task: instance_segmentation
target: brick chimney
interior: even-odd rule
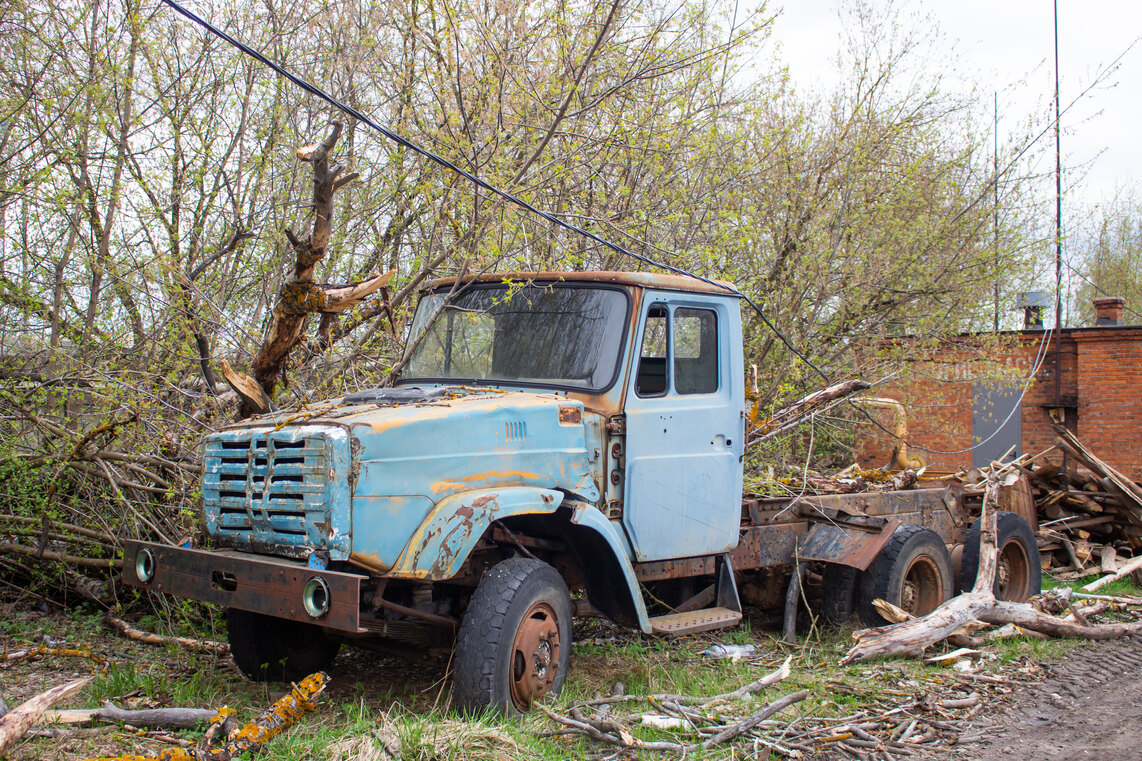
[[[1093,299],[1093,303],[1096,313],[1096,326],[1119,326],[1123,324],[1122,320],[1124,311],[1125,299],[1119,296],[1114,296]]]

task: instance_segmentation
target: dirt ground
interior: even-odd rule
[[[1078,759],[1142,759],[1142,637],[1137,636],[1121,640],[1099,643],[1076,649],[1059,661],[1044,664],[1048,677],[1017,692],[1011,702],[995,711],[984,710],[961,736],[958,744],[931,757],[961,761],[1071,761]]]

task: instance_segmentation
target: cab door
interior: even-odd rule
[[[626,450],[624,524],[638,561],[646,561],[723,553],[736,546],[740,528],[743,439],[744,379],[733,377],[731,358],[740,345],[740,324],[729,316],[729,299],[647,292],[636,339],[639,352],[626,397]]]

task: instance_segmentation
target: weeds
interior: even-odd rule
[[[609,637],[586,636],[572,648],[572,667],[562,693],[547,705],[560,715],[622,683],[624,694],[639,696],[661,693],[705,696],[729,692],[771,670],[791,653],[794,665],[789,679],[739,703],[709,710],[731,716],[803,688],[809,697],[779,715],[780,721],[804,726],[865,712],[883,712],[886,705],[903,704],[954,690],[983,689],[973,682],[969,689],[952,669],[906,660],[837,666],[851,641],[851,630],[827,631],[801,640],[796,647],[785,646],[755,621],[731,631],[663,641],[591,624],[586,629]],[[561,728],[542,713],[514,722],[491,716],[462,719],[448,705],[443,667],[426,668],[348,648],[334,665],[326,703],[299,726],[271,740],[260,756],[277,761],[380,761],[387,758],[426,761],[500,761],[517,758],[552,760],[600,755],[602,748],[591,740],[554,734]],[[104,634],[97,610],[69,615],[6,616],[0,623],[8,648],[45,634],[107,655],[114,663],[72,703],[95,708],[107,699],[126,707],[175,706],[218,708],[226,704],[249,716],[280,697],[282,686],[255,684],[243,679],[227,660],[138,644]],[[975,665],[978,674],[1033,678],[1039,661],[1059,659],[1082,643],[1017,637],[987,644],[988,655]],[[11,704],[59,681],[75,663],[45,658],[34,664],[15,664],[3,671],[3,697]],[[137,737],[79,741],[65,754],[57,751],[53,757],[77,759],[104,754],[104,750],[138,753],[163,747]],[[639,711],[654,711],[651,701],[637,701],[625,707],[632,736],[644,741],[667,740],[692,744],[702,739],[690,729],[664,730],[638,724]],[[736,662],[708,658],[701,653],[714,642],[755,645],[756,656]],[[739,758],[751,741],[741,740],[732,745],[689,753],[689,759]],[[43,758],[54,741],[41,739],[27,742],[10,756],[15,761]],[[1106,588],[1108,595],[1137,595],[1140,591],[1128,578]],[[182,734],[193,742],[201,738],[201,730]]]

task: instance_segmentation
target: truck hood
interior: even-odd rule
[[[593,502],[599,499],[600,486],[594,473],[600,453],[588,445],[586,425],[590,416],[580,402],[552,393],[442,387],[424,389],[404,387],[377,391],[406,392],[406,398],[397,400],[386,394],[371,398],[363,394],[347,397],[337,411],[312,422],[335,422],[350,429],[359,465],[355,496],[421,495],[435,502],[449,494],[474,489],[520,485],[559,489]]]
[[[350,553],[375,567],[390,568],[441,499],[466,492],[527,487],[560,491],[587,502],[600,501],[602,416],[584,411],[582,402],[555,393],[441,386],[382,389],[247,420],[213,436],[215,447],[244,445],[246,439],[344,440],[346,467],[329,473],[329,486],[345,495],[339,499],[318,498],[305,522],[305,535],[286,539],[298,548],[331,545],[326,533],[339,540],[331,547],[333,559],[342,559]],[[263,519],[256,508],[251,511],[236,503],[234,520],[257,523]],[[236,473],[246,472],[244,447],[232,466]],[[265,540],[284,545],[286,540],[274,533]],[[308,530],[319,522],[321,531]]]

